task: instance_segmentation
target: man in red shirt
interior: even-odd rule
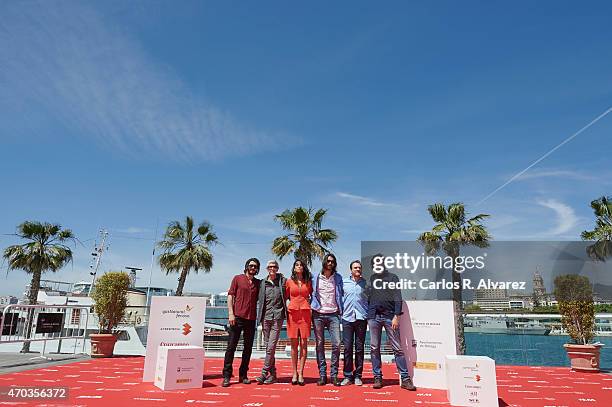
[[[260,267],[260,261],[256,258],[252,258],[246,261],[243,274],[234,276],[228,291],[229,331],[229,337],[228,346],[225,355],[223,373],[223,381],[222,386],[227,388],[230,384],[230,380],[233,371],[232,366],[235,352],[242,332],[244,346],[241,364],[239,370],[239,382],[246,384],[250,384],[247,374],[249,365],[256,328],[256,318],[257,302],[260,284],[260,280],[254,277],[258,274]]]

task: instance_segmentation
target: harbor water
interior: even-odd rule
[[[569,361],[563,345],[569,342],[569,336],[517,335],[465,333],[466,340],[467,354],[474,355],[487,356],[495,360],[498,365],[558,366],[569,366]],[[595,340],[604,344],[601,353],[601,369],[612,370],[612,337],[596,337]]]

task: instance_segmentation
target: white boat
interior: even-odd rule
[[[506,318],[487,317],[485,318],[472,318],[466,317],[464,320],[464,332],[470,332],[488,334],[522,335],[548,335],[552,330],[537,322],[533,321],[522,323],[517,323],[516,321]]]
[[[38,305],[45,305],[43,312],[50,312],[63,313],[63,326],[61,330],[61,336],[82,337],[85,332],[85,339],[55,339],[59,334],[34,333],[34,340],[30,344],[30,351],[37,352],[74,353],[91,353],[89,337],[90,334],[99,332],[98,317],[93,311],[93,299],[87,295],[89,282],[80,282],[73,285],[69,283],[42,280],[40,284],[51,283],[47,285],[41,285],[41,289],[38,294]],[[145,355],[146,351],[143,340],[146,336],[146,293],[135,289],[130,289],[128,293],[128,305],[125,318],[114,331],[118,338],[114,350],[115,355]],[[0,352],[19,352],[23,344],[18,335],[5,335],[0,336]],[[12,306],[8,311],[15,314],[18,324],[23,324],[27,316],[27,312],[17,304],[16,308]],[[66,291],[59,289],[63,285],[67,285],[73,288]],[[18,329],[19,333],[24,329]]]
[[[561,316],[558,314],[489,314],[480,313],[478,314],[466,314],[464,317],[464,332],[483,333],[527,335],[568,335],[561,323]],[[607,337],[612,336],[612,313],[597,313],[595,316],[595,336]],[[542,333],[542,329],[547,329],[549,333]],[[507,325],[505,321],[510,321]]]

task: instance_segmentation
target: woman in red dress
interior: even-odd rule
[[[311,275],[305,262],[298,259],[293,264],[291,279],[287,279],[285,287],[286,291],[286,296],[289,300],[288,308],[287,334],[291,342],[291,355],[293,371],[292,385],[298,384],[302,386],[305,384],[303,375],[304,367],[307,355],[307,347],[310,334],[311,324],[311,318],[310,297],[313,291],[311,281]],[[299,370],[298,367],[298,345],[300,345],[299,354]]]

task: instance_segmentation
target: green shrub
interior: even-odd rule
[[[112,333],[112,331],[119,323],[123,319],[127,303],[127,294],[130,284],[130,280],[128,274],[124,272],[108,272],[99,278],[96,282],[93,291],[91,295],[95,303],[94,309],[99,319],[99,333]]]
[[[554,294],[558,302],[559,311],[561,315],[561,323],[568,333],[574,343],[582,344],[586,344],[594,338],[595,322],[595,313],[593,301],[593,294],[590,281],[587,277],[571,274],[556,277],[554,281]]]

